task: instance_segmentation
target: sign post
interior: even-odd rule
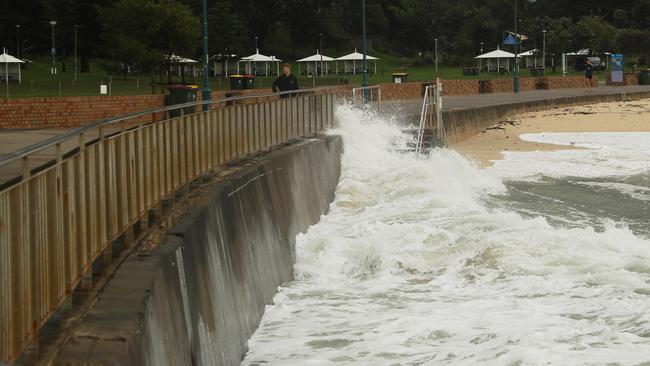
[[[611,79],[612,83],[623,83],[624,66],[623,55],[621,54],[611,54],[612,62],[612,66]]]

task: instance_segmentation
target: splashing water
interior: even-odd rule
[[[616,220],[603,219],[600,229],[588,224],[562,225],[534,205],[513,198],[513,179],[504,180],[506,166],[498,166],[499,172],[483,170],[451,150],[434,150],[426,159],[398,152],[413,137],[403,135],[395,123],[345,106],[336,109],[341,128],[332,132],[343,136],[345,146],[340,183],[329,213],[297,239],[295,280],[280,288],[273,306],[269,306],[259,329],[249,341],[250,350],[242,365],[410,365],[443,364],[532,365],[637,364],[650,361],[650,241]],[[580,187],[603,187],[584,184]]]

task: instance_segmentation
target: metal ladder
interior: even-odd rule
[[[424,94],[419,126],[415,150],[416,154],[422,153],[422,148],[424,144],[425,131],[428,126],[433,127],[435,124],[436,129],[432,141],[432,146],[442,147],[446,147],[446,135],[442,118],[442,85],[440,80],[438,77],[435,85],[426,85]]]

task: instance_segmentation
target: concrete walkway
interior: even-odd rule
[[[546,90],[522,92],[518,94],[510,93],[499,93],[462,96],[449,96],[443,98],[443,110],[476,108],[495,105],[561,98],[565,97],[607,95],[626,93],[650,92],[650,85],[638,86],[609,87],[605,86],[588,89],[568,89]],[[0,155],[9,153],[47,139],[64,131],[59,129],[43,129],[41,130],[0,130]],[[421,108],[421,100],[411,100],[409,101],[395,101],[383,102],[388,108],[399,107],[400,113],[419,115]],[[0,184],[19,176],[21,171],[20,161],[16,161],[0,167]],[[36,167],[55,158],[54,149],[49,149],[31,159],[31,168]],[[75,147],[78,142],[72,139],[63,148],[65,153]],[[87,135],[86,142],[98,136],[92,133]]]
[[[545,90],[521,92],[517,94],[511,93],[496,93],[461,96],[447,96],[443,97],[443,110],[466,109],[483,107],[504,104],[519,103],[568,97],[595,95],[608,95],[624,93],[633,93],[646,92],[650,93],[650,85],[643,85],[641,86],[632,86],[612,87],[606,86],[587,89],[565,89]],[[421,112],[422,104],[422,100],[413,100],[409,101],[390,101],[382,103],[389,107],[399,107],[402,113],[417,115]]]

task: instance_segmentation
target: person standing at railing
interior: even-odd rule
[[[272,85],[272,90],[275,92],[280,92],[294,90],[299,90],[298,80],[291,72],[291,65],[287,63],[283,65],[283,74],[277,77],[274,81]],[[289,94],[282,94],[279,98],[285,98],[289,96]]]

